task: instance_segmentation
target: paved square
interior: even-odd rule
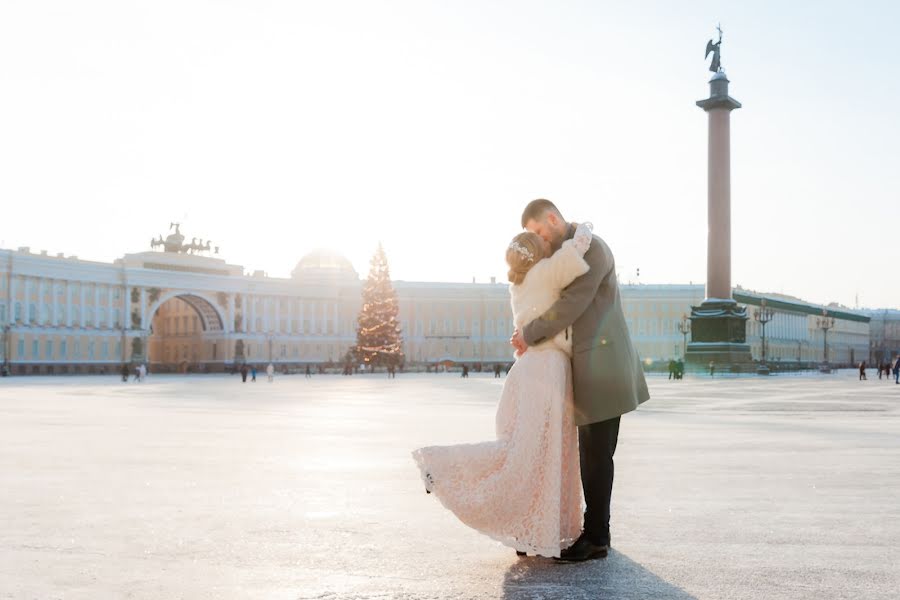
[[[873,377],[862,383],[848,372],[831,375],[669,380],[650,378],[652,400],[622,421],[613,507],[613,552],[607,560],[564,566],[542,558],[517,559],[514,552],[464,527],[424,491],[409,453],[416,446],[484,440],[493,435],[493,413],[502,382],[487,376],[430,375],[281,377],[242,384],[237,376],[151,376],[144,384],[118,382],[114,377],[9,378],[0,381],[0,599],[203,598],[554,598],[667,599],[811,598],[895,599],[900,588],[900,386]]]

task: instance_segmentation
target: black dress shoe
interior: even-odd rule
[[[583,533],[576,542],[572,546],[561,551],[561,555],[557,560],[565,562],[580,562],[598,558],[604,558],[608,556],[609,545],[599,545],[594,543],[586,536]]]
[[[516,554],[517,556],[522,557],[527,556],[527,553],[522,551],[518,551],[517,549]]]

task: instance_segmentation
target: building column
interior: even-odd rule
[[[140,293],[140,322],[142,331],[147,329],[146,318],[146,288],[141,286]]]
[[[16,300],[16,285],[17,277],[13,275],[9,275],[9,285],[8,298],[9,300],[7,310],[8,314],[7,323],[11,326],[15,324],[14,319],[14,307]]]
[[[111,329],[114,328],[115,323],[114,320],[114,315],[113,304],[114,300],[113,293],[114,295],[113,287],[115,286],[109,285],[107,292],[107,312],[108,310],[107,319],[107,327]]]
[[[66,291],[66,327],[71,329],[72,325],[72,301],[73,303],[72,294],[72,285],[70,280],[65,281]]]
[[[304,328],[304,303],[302,299],[298,299],[298,315],[299,325],[298,329],[302,335],[306,335],[307,333]]]
[[[224,328],[226,332],[231,332],[235,331],[234,324],[236,315],[235,296],[232,292],[229,296],[227,312],[229,321]]]
[[[94,286],[94,322],[96,327],[100,328],[102,325],[100,317],[101,312],[100,299],[100,291],[99,287],[96,283]]]
[[[80,304],[79,307],[80,314],[79,323],[80,328],[84,328],[86,324],[86,315],[87,311],[85,299],[85,284],[82,280],[79,283]]]
[[[337,302],[333,306],[334,309],[333,314],[333,328],[336,336],[340,336],[341,332],[339,326],[339,306]]]
[[[131,328],[131,302],[132,286],[125,286],[125,293],[122,305],[123,307],[123,329],[127,330]]]
[[[44,300],[46,288],[46,278],[38,278],[38,296],[36,304],[37,316],[37,323],[42,326],[46,324],[42,321]]]
[[[30,278],[26,276],[22,276],[23,292],[23,312],[23,323],[30,324],[29,314],[30,304]]]
[[[276,332],[280,332],[280,302],[281,298],[279,296],[275,296],[273,300],[275,305],[274,308],[274,329]]]
[[[58,296],[57,292],[58,292],[59,280],[52,280],[51,285],[51,305],[52,309],[51,314],[52,324],[55,328],[58,326],[59,308]]]
[[[288,298],[287,310],[286,327],[286,334],[293,334],[294,329],[293,325],[294,319],[294,305],[295,301],[291,298]]]

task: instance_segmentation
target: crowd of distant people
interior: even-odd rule
[[[892,362],[889,360],[881,362],[876,365],[879,381],[883,377],[888,380],[893,376],[895,384],[900,384],[900,354]],[[866,360],[859,363],[859,380],[867,380],[866,370],[867,366]]]

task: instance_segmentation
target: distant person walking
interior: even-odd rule
[[[305,368],[305,378],[311,378],[311,370],[309,365],[307,364]]]
[[[257,370],[254,364],[252,367],[251,365],[251,382],[256,382]]]
[[[710,377],[714,377],[715,371],[715,363],[714,361],[710,361],[709,366],[709,371]]]
[[[859,365],[859,380],[867,380],[866,371],[866,365],[865,361],[861,361]],[[881,377],[881,369],[879,365],[879,380]]]
[[[468,366],[464,365],[462,368],[462,372],[461,377],[464,378],[468,378],[469,376],[469,370]]]
[[[495,378],[499,378],[501,377],[500,372],[501,372],[501,368],[499,364],[495,364],[494,367],[494,376]]]
[[[895,380],[895,384],[900,384],[900,355],[898,355],[894,363],[893,369],[893,373]]]
[[[266,366],[267,379],[269,383],[272,383],[274,379],[274,375],[275,369],[273,364],[269,363],[267,367]]]
[[[123,362],[121,369],[121,373],[122,381],[127,383],[130,371],[130,370],[127,364]]]
[[[243,383],[247,382],[247,378],[249,370],[246,364],[243,364],[240,369],[241,378]]]

